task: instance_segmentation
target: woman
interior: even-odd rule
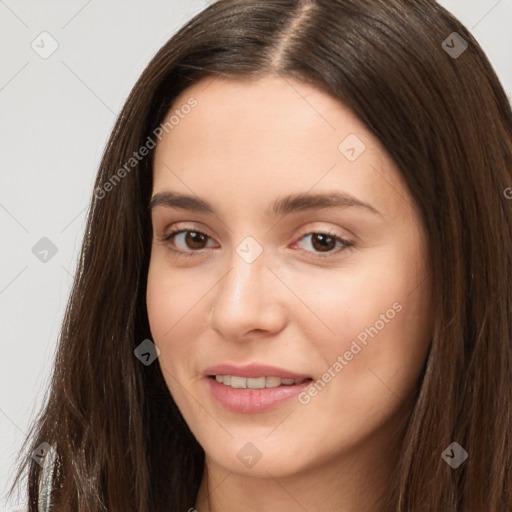
[[[50,505],[60,511],[186,511],[281,510],[402,512],[409,511],[504,511],[512,508],[511,382],[512,356],[512,214],[508,191],[512,183],[512,114],[508,100],[489,62],[467,29],[432,0],[377,0],[220,0],[191,20],[157,54],[137,82],[116,123],[98,172],[80,263],[64,321],[49,399],[28,442],[30,512]],[[41,475],[47,492],[39,493]]]

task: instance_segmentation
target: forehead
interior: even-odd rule
[[[169,112],[171,114],[187,103],[190,98],[197,100],[198,104],[189,117],[190,121],[181,123],[172,130],[172,139],[178,142],[181,136],[185,137],[189,135],[192,128],[203,138],[208,134],[208,140],[226,143],[230,140],[244,139],[249,130],[255,138],[269,133],[279,134],[282,141],[304,140],[310,138],[318,138],[326,141],[319,148],[329,147],[337,150],[337,141],[340,135],[351,130],[363,137],[369,135],[366,128],[350,110],[336,98],[318,89],[312,85],[276,75],[267,75],[257,80],[237,80],[218,77],[206,77],[184,90],[175,100]]]
[[[251,81],[234,80],[217,77],[206,77],[185,90],[175,100],[166,118],[173,114],[181,114],[179,121],[157,144],[154,171],[154,189],[161,189],[168,185],[175,185],[181,189],[188,185],[194,193],[223,194],[236,191],[237,196],[246,195],[246,199],[276,192],[324,191],[335,188],[347,190],[364,200],[370,198],[379,210],[389,210],[397,207],[407,193],[398,170],[382,144],[347,106],[314,86],[286,77],[270,75]],[[198,103],[193,109],[181,108],[192,99]]]

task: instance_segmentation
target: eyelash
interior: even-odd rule
[[[198,230],[190,229],[178,229],[175,230],[160,238],[160,241],[165,243],[170,251],[178,255],[178,256],[191,257],[199,256],[204,249],[185,251],[173,248],[170,243],[173,238],[179,234],[185,232],[194,232],[205,236],[211,240],[211,238],[205,233]],[[336,242],[342,242],[342,247],[324,254],[322,253],[313,252],[315,257],[322,258],[332,257],[347,249],[352,249],[354,243],[350,241],[338,236],[334,233],[328,230],[326,231],[316,231],[305,233],[301,236],[299,240],[307,236],[317,234],[327,235],[334,238]],[[304,251],[309,253],[313,251]]]

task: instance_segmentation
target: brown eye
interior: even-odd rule
[[[336,238],[333,236],[321,233],[312,234],[311,244],[314,248],[320,252],[329,251],[335,248],[336,244]]]
[[[325,257],[334,256],[343,251],[352,247],[354,243],[333,233],[313,232],[306,234],[301,237],[301,240],[305,240],[310,239],[309,243],[310,249],[305,252],[313,253],[317,257]]]
[[[196,249],[200,249],[204,248],[203,245],[207,240],[208,236],[203,233],[195,231],[186,231],[185,234],[184,241],[188,248]]]
[[[180,229],[182,230],[176,230],[165,236],[162,240],[167,244],[169,249],[175,253],[180,253],[186,256],[190,255],[194,255],[194,253],[206,248],[207,241],[211,240],[209,236],[202,232],[193,230]]]

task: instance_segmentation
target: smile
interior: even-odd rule
[[[278,387],[282,385],[289,386],[300,384],[308,379],[304,378],[294,379],[284,378],[272,376],[262,377],[244,377],[228,375],[214,375],[215,379],[217,382],[233,388],[242,389],[253,389],[253,390]]]
[[[311,384],[312,378],[288,379],[282,379],[278,377],[268,377],[250,378],[226,375],[210,376],[203,380],[206,384],[209,393],[212,399],[225,410],[238,413],[248,414],[259,413],[274,409],[284,404],[304,391]],[[265,387],[251,388],[252,385],[261,386],[265,379]],[[267,379],[269,379],[270,387],[267,387]],[[225,385],[224,379],[231,383]],[[291,381],[290,385],[283,383]]]

